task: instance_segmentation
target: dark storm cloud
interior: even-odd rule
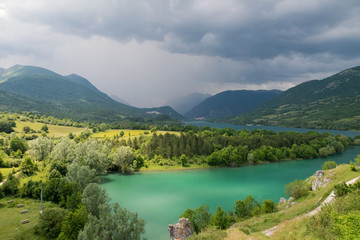
[[[344,1],[323,1],[319,0],[305,1],[179,1],[159,0],[147,1],[139,0],[135,1],[131,0],[125,1],[99,0],[87,1],[65,1],[55,4],[51,1],[46,1],[38,8],[30,12],[20,12],[18,17],[39,21],[59,31],[71,34],[78,34],[84,36],[101,35],[123,41],[134,39],[139,41],[154,40],[162,42],[164,47],[170,51],[189,54],[216,56],[235,59],[258,58],[263,59],[272,58],[276,56],[297,53],[308,55],[323,53],[329,53],[346,58],[351,58],[360,54],[359,35],[349,35],[339,32],[339,36],[325,36],[321,39],[315,39],[320,35],[337,28],[353,31],[360,31],[360,3],[354,0]]]
[[[177,95],[184,95],[192,91],[207,91],[213,93],[220,90],[246,88],[278,88],[285,89],[307,80],[325,77],[349,67],[360,65],[360,2],[356,0],[339,1],[335,0],[153,0],[63,0],[59,1],[39,0],[3,0],[0,4],[0,63],[8,65],[14,63],[38,64],[56,70],[83,73],[99,87],[108,93],[115,94],[116,89],[126,89],[121,97],[139,105],[156,95],[159,103]],[[139,90],[140,86],[145,86],[142,93],[134,96],[133,92]],[[173,92],[175,85],[177,92]]]

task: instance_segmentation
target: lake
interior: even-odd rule
[[[301,133],[305,133],[311,131],[319,132],[320,133],[329,132],[335,135],[336,135],[340,134],[345,136],[354,137],[358,135],[360,135],[360,131],[349,131],[329,130],[317,129],[295,128],[286,127],[266,126],[255,126],[241,125],[237,125],[225,123],[214,123],[199,121],[193,121],[191,122],[186,122],[183,124],[188,125],[192,125],[201,127],[205,127],[208,126],[214,128],[232,128],[236,130],[246,129],[249,130],[260,129],[271,130],[277,132],[292,131]]]
[[[103,178],[102,188],[106,189],[113,201],[130,210],[138,212],[140,217],[146,220],[146,237],[150,240],[165,240],[170,238],[167,229],[168,224],[174,224],[178,221],[178,217],[188,208],[195,208],[204,203],[208,204],[211,212],[215,212],[217,205],[232,211],[236,200],[243,199],[248,195],[252,195],[257,200],[271,199],[277,203],[284,194],[284,185],[296,179],[305,179],[319,170],[325,161],[335,161],[339,164],[351,162],[360,152],[360,147],[351,147],[342,154],[331,156],[326,159],[322,158],[307,160],[296,160],[234,168],[203,169],[179,171],[151,172],[142,172],[132,175],[110,174]]]

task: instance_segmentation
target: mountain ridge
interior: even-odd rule
[[[250,124],[297,127],[311,128],[337,129],[341,130],[360,129],[360,66],[347,69],[321,80],[312,80],[304,82],[283,92],[283,93],[253,110],[245,114],[230,119],[229,122],[240,124]]]
[[[2,93],[6,92],[12,94],[13,98],[20,98],[19,103],[31,99],[39,104],[30,104],[32,111],[48,114],[58,117],[67,117],[76,120],[111,121],[121,120],[127,117],[151,117],[142,109],[133,107],[117,102],[104,93],[100,91],[86,79],[75,74],[67,76],[63,76],[47,69],[39,67],[17,65],[5,70],[0,76],[0,89]],[[20,110],[25,109],[29,112],[29,106],[18,105],[16,109]],[[162,113],[163,108],[168,113],[172,110],[160,107],[159,110]],[[173,109],[173,116],[178,116]],[[52,109],[48,107],[49,103],[52,107]],[[12,110],[13,106],[6,110]]]
[[[211,119],[222,118],[226,117],[233,116],[244,113],[263,103],[268,100],[281,93],[281,90],[227,90],[214,95],[206,99],[194,107],[184,114],[184,116],[190,119],[194,119],[198,118],[203,119]]]

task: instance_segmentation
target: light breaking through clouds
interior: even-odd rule
[[[7,68],[15,64],[43,66],[64,75],[76,73],[85,77],[101,90],[109,94],[117,95],[136,106],[146,107],[163,105],[168,99],[194,92],[216,93],[223,90],[234,89],[286,89],[306,80],[322,78],[346,68],[360,65],[360,2],[356,0],[341,1],[323,0],[300,1],[296,0],[261,0],[257,1],[243,0],[136,0],[64,0],[60,1],[38,0],[0,0],[0,67]]]

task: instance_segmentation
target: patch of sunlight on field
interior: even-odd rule
[[[95,133],[91,136],[94,138],[103,138],[107,137],[108,138],[112,138],[115,136],[120,135],[120,132],[123,131],[124,133],[123,138],[126,139],[133,137],[144,136],[152,136],[153,133],[150,132],[150,130],[138,130],[120,129],[111,129],[104,132],[101,132]],[[180,132],[170,131],[157,131],[156,134],[167,134],[165,133],[180,135]],[[147,133],[147,134],[144,133],[148,132]]]
[[[62,137],[66,136],[70,133],[76,134],[77,135],[79,134],[87,128],[82,128],[66,126],[62,126],[46,124],[48,127],[49,131],[50,132],[46,134],[50,137]],[[16,121],[16,128],[14,128],[15,132],[23,133],[23,127],[27,126],[36,131],[40,131],[42,126],[45,125],[44,123],[34,122],[35,123],[29,122]],[[35,134],[36,135],[40,135],[40,133],[30,133],[26,135],[31,135]]]

